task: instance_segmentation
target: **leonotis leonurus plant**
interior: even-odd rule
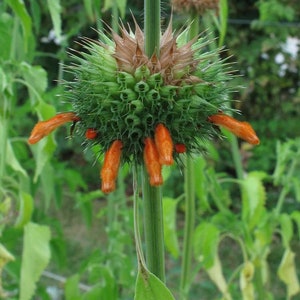
[[[115,190],[115,182],[120,162],[145,163],[151,185],[162,185],[161,166],[172,164],[183,151],[188,154],[200,152],[200,141],[220,135],[215,125],[223,126],[250,143],[257,144],[260,142],[250,124],[238,121],[227,115],[229,109],[227,104],[231,90],[229,82],[232,77],[229,65],[221,59],[218,50],[208,50],[209,40],[205,37],[194,39],[186,43],[186,32],[173,36],[171,22],[160,40],[160,49],[149,58],[144,51],[144,35],[139,26],[135,23],[135,32],[125,29],[124,24],[120,26],[120,36],[112,31],[112,40],[102,33],[100,41],[82,40],[86,52],[71,54],[77,63],[66,68],[74,74],[74,80],[63,83],[66,87],[65,97],[71,101],[74,111],[58,114],[49,120],[38,122],[34,128],[29,139],[29,144],[34,144],[59,126],[71,120],[76,127],[76,131],[86,138],[87,146],[98,144],[105,155],[101,172],[102,190],[107,193]]]

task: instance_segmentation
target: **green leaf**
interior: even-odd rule
[[[227,0],[220,0],[219,11],[219,17],[220,21],[219,32],[220,36],[219,37],[219,47],[222,47],[224,43],[225,38],[227,29],[228,13],[228,5]]]
[[[42,97],[43,91],[44,93],[46,89],[48,84],[47,73],[42,67],[38,66],[32,66],[25,62],[24,62],[20,64],[22,75],[25,81],[25,83],[28,89],[30,100],[32,104],[32,105],[36,105],[37,103],[42,101]]]
[[[179,254],[179,247],[177,235],[176,224],[176,212],[178,201],[172,198],[170,198],[164,197],[162,203],[163,201],[163,209],[164,219],[163,217],[164,225],[164,233],[165,245],[167,249],[172,255],[175,258],[177,258]]]
[[[10,197],[6,196],[5,198],[1,200],[0,205],[0,214],[5,215],[3,216],[7,216],[9,213],[11,209],[12,205],[12,199]]]
[[[126,0],[115,0],[117,1],[116,3],[118,8],[120,12],[121,18],[123,18],[125,17],[126,7]],[[107,11],[108,9],[112,8],[113,5],[115,5],[115,1],[109,0],[105,0],[104,3],[103,11]]]
[[[194,249],[195,257],[198,261],[203,263],[204,267],[207,269],[211,268],[214,264],[214,261],[217,254],[217,250],[219,241],[219,236],[220,234],[219,229],[212,224],[206,222],[198,225],[195,230],[194,235]]]
[[[293,226],[291,218],[288,214],[281,214],[279,219],[281,227],[281,234],[284,247],[287,248],[289,247],[289,244],[293,236]]]
[[[277,185],[281,182],[282,177],[285,173],[286,163],[287,165],[287,160],[290,158],[289,143],[285,143],[283,144],[278,141],[277,140],[276,149],[277,156],[275,169],[273,175],[274,180],[274,184]]]
[[[142,270],[139,270],[137,277],[134,300],[175,300],[168,288],[166,287],[164,283],[153,274],[147,270],[143,268]]]
[[[0,270],[2,273],[3,268],[5,265],[6,264],[11,261],[14,261],[15,259],[13,255],[0,243]]]
[[[60,0],[47,0],[49,11],[50,9],[50,13],[52,21],[54,27],[55,35],[58,40],[61,40],[62,38],[61,32],[62,34],[61,25],[61,9]]]
[[[207,171],[207,181],[208,181],[207,185],[207,189],[209,189],[209,193],[214,201],[214,203],[217,207],[222,213],[227,213],[228,211],[228,206],[230,205],[231,201],[229,193],[229,191],[224,189],[219,180],[218,175],[214,169],[215,168],[209,168]]]
[[[208,196],[207,181],[205,175],[206,160],[202,157],[204,156],[198,156],[194,161],[194,169],[195,177],[194,175],[195,181],[195,193],[199,200],[199,206],[201,207],[201,211],[203,212],[210,209],[210,206],[208,200]]]
[[[35,31],[38,32],[40,31],[41,19],[41,11],[40,4],[35,0],[29,0],[30,2],[29,6],[31,17],[32,15],[32,20]]]
[[[99,298],[97,299],[101,299],[114,300],[118,298],[118,294],[117,289],[116,279],[115,275],[112,270],[111,267],[107,266],[106,266],[102,268],[101,269],[101,276],[102,280],[101,293]],[[93,299],[91,298],[90,298],[91,300]]]
[[[93,215],[93,209],[92,202],[90,201],[86,201],[85,199],[85,195],[83,195],[80,193],[76,193],[76,197],[75,197],[77,205],[75,206],[80,209],[81,212],[87,227],[89,227],[92,225]],[[99,194],[101,194],[100,192]]]
[[[59,202],[59,197],[55,197],[57,191],[57,187],[54,182],[56,176],[55,175],[55,171],[52,165],[48,160],[44,165],[42,169],[41,168],[42,172],[39,173],[40,179],[40,185],[42,190],[43,196],[43,203],[45,206],[45,210],[48,210],[49,207],[52,199],[54,198],[57,204],[58,200]],[[50,160],[50,155],[49,158]]]
[[[257,225],[260,221],[265,211],[266,192],[262,180],[267,175],[263,172],[251,172],[242,182],[243,193],[242,194],[243,203],[242,212],[242,218],[248,225],[250,229]]]
[[[84,5],[86,13],[89,19],[93,22],[95,18],[94,19],[93,6],[93,1],[91,0],[84,0]]]
[[[230,294],[228,290],[228,285],[224,277],[221,264],[220,259],[217,253],[216,252],[216,257],[215,255],[213,266],[209,268],[206,270],[210,278],[216,285],[223,295],[223,299],[226,300],[230,300],[232,299]]]
[[[6,0],[16,15],[20,18],[23,30],[24,36],[24,42],[26,51],[28,49],[29,39],[31,38],[32,34],[32,24],[30,16],[27,11],[26,8],[24,1],[20,0]]]
[[[22,62],[20,66],[21,66],[22,75],[26,81],[27,82],[33,87],[36,92],[40,94],[44,92],[46,89],[48,84],[47,73],[41,66],[32,66],[25,62]]]
[[[172,173],[172,167],[167,166],[163,166],[162,171],[163,181],[166,182]]]
[[[40,101],[38,105],[36,107],[36,111],[38,115],[39,115],[41,119],[48,119],[52,117],[56,114],[56,111],[54,106],[47,103],[43,101]]]
[[[222,228],[223,233],[224,232],[228,231],[232,234],[238,236],[242,234],[243,230],[243,226],[242,222],[239,217],[239,215],[235,214],[230,211],[225,211],[227,212],[219,212],[215,213],[211,219],[210,223],[214,224],[217,228]]]
[[[8,86],[8,82],[6,81],[8,81],[5,73],[1,67],[0,68],[0,92],[3,93],[7,87]]]
[[[276,0],[270,0],[268,1],[259,1],[257,2],[258,4],[260,16],[260,20],[263,21],[279,21],[285,20],[290,21],[294,20],[295,14],[295,10],[291,7],[286,5],[280,1]]]
[[[56,144],[54,140],[54,137],[52,135],[48,137],[43,139],[35,146],[34,150],[34,154],[36,161],[37,166],[36,167],[34,178],[34,182],[36,182],[39,176],[43,170],[46,163],[49,161],[53,154],[56,146]]]
[[[300,181],[298,177],[294,177],[293,179],[292,177],[292,183],[294,190],[295,195],[297,202],[300,202]]]
[[[76,274],[68,278],[65,284],[65,299],[68,300],[81,300],[82,298],[79,288],[79,282],[80,278],[78,274]]]
[[[268,214],[266,214],[261,220],[259,224],[258,228],[256,228],[254,233],[255,239],[255,247],[256,251],[262,255],[263,255],[264,251],[268,251],[269,246],[272,242],[272,241],[274,234],[274,228],[276,228],[277,224],[277,219],[274,219],[272,215]]]
[[[111,299],[112,298],[107,298],[107,295],[103,294],[103,289],[100,284],[93,286],[88,292],[84,294],[83,299],[84,300],[93,300],[97,299],[114,300],[116,299],[116,297]]]
[[[278,275],[280,279],[284,282],[287,287],[287,295],[288,299],[289,299],[300,292],[300,287],[297,275],[295,261],[295,253],[290,250],[292,249],[288,248],[285,251],[278,270]]]
[[[126,4],[127,0],[117,0],[117,4],[120,11],[121,18],[124,18],[125,17],[126,9]]]
[[[29,300],[33,297],[36,287],[36,283],[44,270],[48,264],[50,259],[50,249],[49,244],[51,235],[50,230],[48,226],[44,226],[33,223],[28,223],[24,228],[24,236],[22,258],[21,272],[20,293],[20,300]]]
[[[2,61],[9,60],[11,56],[12,35],[13,21],[13,20],[12,16],[6,13],[2,13],[1,15],[0,13],[0,45],[5,45],[5,47],[0,47],[0,57]]]
[[[22,167],[16,157],[14,153],[13,149],[9,140],[7,141],[6,154],[6,163],[15,171],[20,173],[25,177],[27,177],[27,173],[26,172]]]
[[[31,196],[31,195],[22,191],[20,192],[19,201],[20,201],[19,206],[19,213],[17,219],[15,223],[15,227],[17,228],[21,228],[28,223],[31,219],[32,214],[34,206],[32,197]]]
[[[111,8],[112,4],[112,0],[104,0],[104,4],[103,11],[106,11]]]
[[[240,288],[242,293],[243,299],[244,300],[251,300],[255,299],[255,294],[254,289],[253,280],[255,269],[254,265],[252,262],[248,261],[246,261],[241,271],[240,276]]]
[[[300,146],[300,139],[293,140],[289,140],[284,143],[277,142],[276,147],[276,153],[277,153],[275,169],[273,175],[275,186],[280,184],[285,185],[289,188],[294,176],[294,172],[290,172],[295,169],[292,167],[295,161],[299,162],[299,156],[300,152],[298,150]]]
[[[293,211],[291,215],[291,217],[295,222],[297,225],[299,238],[300,240],[300,212],[298,211]]]

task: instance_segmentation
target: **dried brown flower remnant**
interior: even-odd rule
[[[181,82],[194,82],[195,76],[190,75],[195,69],[197,62],[194,58],[194,54],[196,50],[192,50],[192,46],[195,40],[193,40],[180,47],[177,46],[177,37],[173,35],[171,22],[161,38],[159,52],[159,58],[154,54],[149,58],[144,51],[144,34],[138,25],[136,24],[134,36],[123,25],[121,28],[121,36],[113,32],[112,34],[115,44],[115,52],[113,56],[115,57],[119,70],[133,74],[139,67],[146,66],[149,70],[151,74],[160,73],[163,79],[165,84],[169,84],[180,85]],[[184,76],[181,74],[187,74]]]
[[[172,4],[173,6],[175,11],[182,12],[195,12],[199,14],[200,15],[204,14],[207,10],[218,10],[219,4],[219,0],[172,0]]]

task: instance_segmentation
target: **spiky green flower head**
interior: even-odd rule
[[[199,142],[220,134],[215,129],[208,117],[221,111],[225,113],[228,108],[226,104],[229,100],[230,88],[228,83],[232,77],[229,71],[229,65],[220,59],[219,50],[208,50],[209,41],[207,36],[187,42],[187,30],[174,37],[170,21],[169,26],[161,37],[159,55],[147,56],[144,51],[144,34],[136,23],[134,33],[121,25],[121,34],[112,33],[112,40],[102,33],[99,42],[84,40],[83,44],[85,52],[71,55],[77,61],[74,65],[67,67],[74,75],[74,81],[65,83],[67,87],[66,96],[71,100],[74,113],[81,119],[77,126],[78,131],[83,135],[89,130],[96,132],[91,139],[87,138],[87,145],[92,146],[98,143],[101,147],[101,151],[105,152],[116,139],[123,142],[122,155],[123,161],[131,161],[142,163],[145,138],[154,136],[155,127],[159,124],[163,124],[169,131],[174,144],[185,144],[187,153],[200,152]],[[174,159],[178,158],[178,154],[174,153]]]

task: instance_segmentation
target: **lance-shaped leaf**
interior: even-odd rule
[[[244,265],[241,271],[240,276],[240,288],[242,293],[243,299],[244,300],[251,300],[255,298],[254,287],[253,282],[252,282],[255,270],[254,264],[252,262],[248,261],[244,264]]]
[[[49,227],[40,225],[33,223],[28,223],[24,228],[24,237],[22,259],[21,271],[20,294],[20,300],[28,300],[32,299],[36,287],[36,283],[40,277],[43,271],[49,263],[50,257],[50,249],[49,245],[50,239],[50,232]]]
[[[297,275],[295,261],[295,253],[289,248],[287,248],[284,254],[278,270],[278,275],[280,279],[284,282],[287,288],[287,299],[289,299],[293,296],[300,292],[300,287]]]

